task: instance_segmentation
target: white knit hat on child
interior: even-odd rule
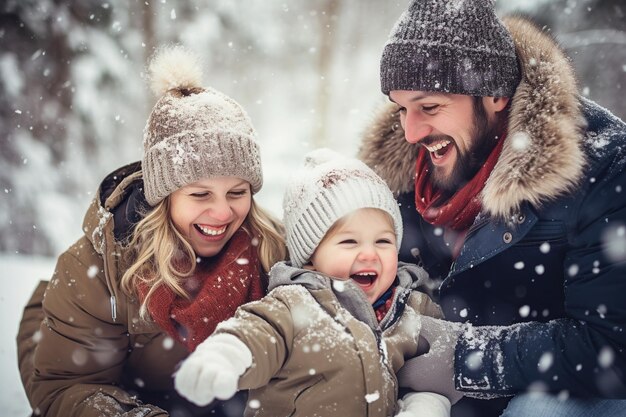
[[[398,205],[386,183],[373,171],[362,162],[356,159],[345,158],[332,150],[324,148],[313,151],[306,155],[303,168],[296,173],[288,184],[284,195],[283,206],[287,245],[293,267],[301,267],[307,263],[326,233],[337,220],[351,212],[363,208],[375,208],[387,212],[393,219],[398,246],[402,239],[403,227]]]

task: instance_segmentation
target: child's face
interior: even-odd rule
[[[352,279],[365,293],[369,302],[374,303],[392,284],[395,279],[397,270],[397,244],[394,228],[391,220],[385,212],[377,209],[366,208],[357,210],[341,219],[338,227],[327,234],[314,253],[311,260],[314,269],[329,276],[341,279]]]

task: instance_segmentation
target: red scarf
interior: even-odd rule
[[[237,308],[244,303],[260,299],[266,293],[267,281],[261,274],[261,266],[258,258],[257,247],[252,244],[250,236],[240,228],[232,237],[220,254],[202,261],[197,266],[194,276],[185,279],[183,285],[191,295],[191,300],[177,295],[167,286],[159,285],[148,301],[147,309],[154,321],[172,337],[182,343],[191,351],[215,330],[217,324],[233,316]],[[139,285],[140,300],[144,300],[149,288],[144,285]]]
[[[504,134],[489,155],[486,161],[474,177],[445,202],[439,202],[442,192],[434,187],[430,180],[428,160],[428,152],[423,146],[419,151],[416,162],[415,197],[416,209],[426,221],[432,224],[456,231],[459,236],[456,243],[462,242],[466,233],[481,209],[480,194],[500,155],[505,138]],[[454,252],[456,256],[460,244],[456,244]]]
[[[372,305],[378,322],[380,323],[383,319],[390,309],[392,304],[394,295],[396,288],[397,283],[395,281],[391,287],[376,300]]]

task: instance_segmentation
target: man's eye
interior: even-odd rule
[[[426,105],[422,106],[422,111],[423,111],[428,114],[432,114],[436,113],[437,109],[438,109],[439,105]]]

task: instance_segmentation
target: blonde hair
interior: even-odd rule
[[[196,255],[192,247],[174,226],[169,213],[170,195],[155,205],[136,226],[126,251],[125,264],[129,265],[121,279],[121,287],[128,296],[138,295],[138,286],[141,282],[147,287],[148,291],[140,307],[140,316],[145,319],[148,317],[147,302],[159,285],[165,285],[177,295],[188,298],[188,294],[181,284],[181,279],[193,275],[196,267]],[[250,210],[242,227],[252,236],[253,244],[258,240],[257,244],[259,260],[263,270],[266,275],[273,264],[287,257],[283,226],[277,219],[261,208],[252,199]]]

